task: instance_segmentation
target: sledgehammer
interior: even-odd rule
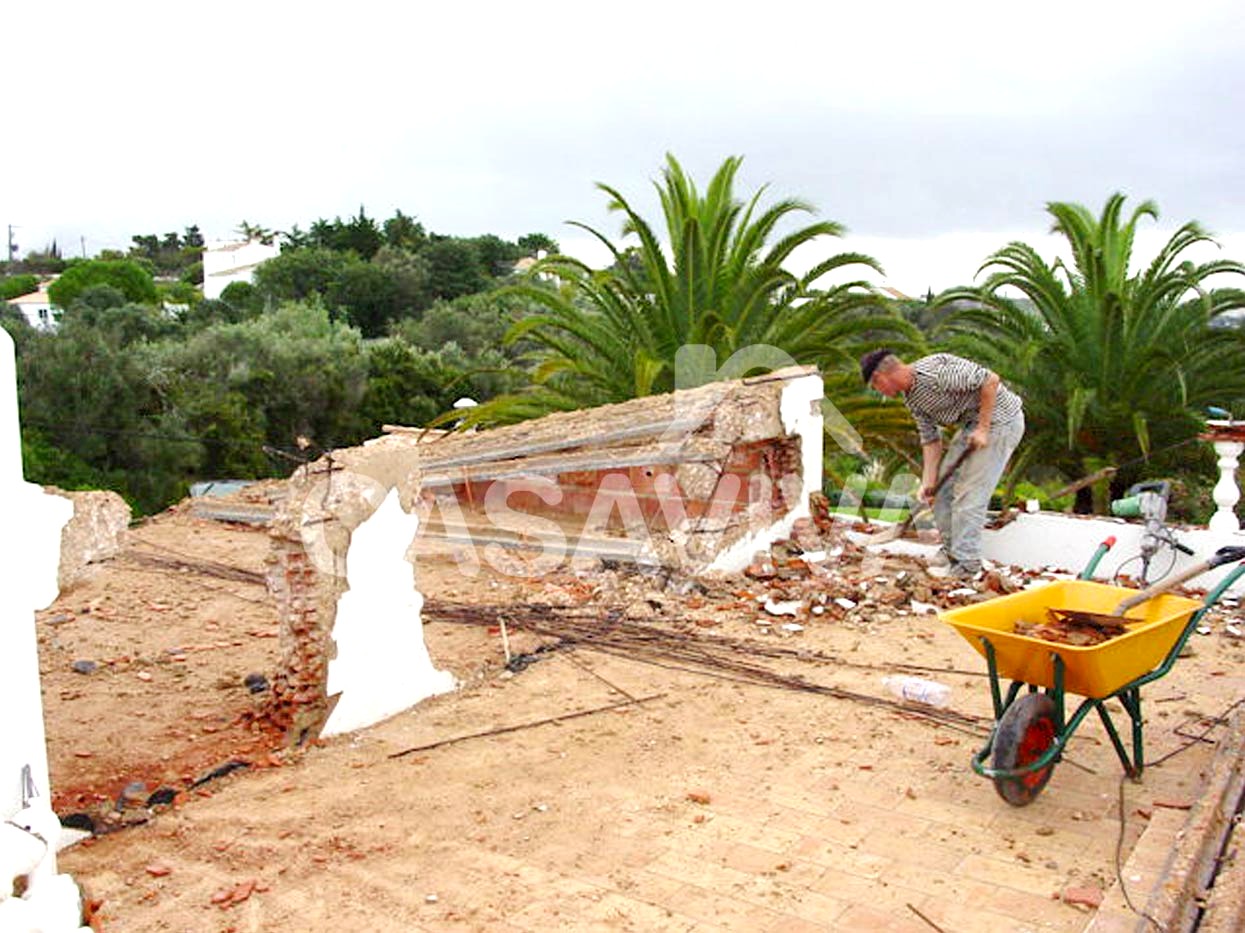
[[[902,538],[911,528],[917,518],[931,507],[928,503],[920,501],[911,509],[907,518],[901,523],[892,526],[871,537],[865,542],[863,546],[881,545]],[[931,499],[936,498],[938,493],[972,452],[973,448],[965,446],[948,468],[937,480],[932,491]]]

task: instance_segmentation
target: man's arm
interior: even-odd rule
[[[923,467],[921,485],[919,496],[924,502],[933,503],[933,489],[937,481],[939,467],[942,457],[943,447],[940,438],[922,445]]]
[[[991,371],[980,389],[978,418],[976,427],[967,439],[968,446],[974,449],[980,449],[988,443],[994,408],[1001,379],[997,374]]]

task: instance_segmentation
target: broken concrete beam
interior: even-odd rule
[[[50,486],[47,491],[69,500],[73,506],[73,515],[61,531],[60,561],[58,575],[59,589],[64,592],[88,575],[90,564],[115,556],[120,550],[131,519],[131,509],[122,497],[111,491],[65,491]]]

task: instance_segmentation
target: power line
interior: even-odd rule
[[[263,441],[254,442],[203,437],[188,433],[170,434],[141,430],[110,428],[91,423],[69,422],[58,422],[23,415],[21,425],[51,431],[78,433],[88,432],[97,434],[143,440],[162,440],[176,443],[199,444],[211,447],[228,447],[238,449],[253,449],[258,448],[267,454],[303,464],[334,448],[313,448],[314,455],[309,457],[306,451],[294,452]]]

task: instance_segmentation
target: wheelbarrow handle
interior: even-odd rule
[[[1245,559],[1245,547],[1237,546],[1227,546],[1219,549],[1208,558],[1182,571],[1122,600],[1115,609],[1114,615],[1122,615],[1128,610],[1195,577],[1224,565]]]

